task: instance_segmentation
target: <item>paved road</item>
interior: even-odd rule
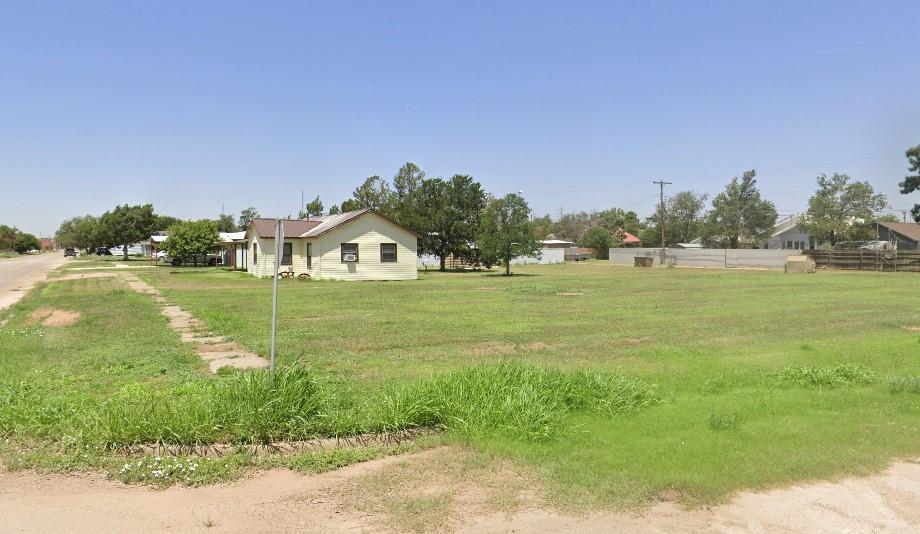
[[[49,272],[72,258],[64,258],[62,250],[35,255],[27,255],[14,258],[0,259],[0,310],[12,305],[25,295],[28,290],[38,282],[44,280]]]

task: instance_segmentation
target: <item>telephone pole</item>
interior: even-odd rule
[[[661,232],[661,264],[664,266],[666,259],[665,221],[664,187],[673,183],[661,180],[657,180],[652,182],[660,186],[660,196],[659,219],[659,224]]]

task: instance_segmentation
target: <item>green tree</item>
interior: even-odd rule
[[[909,194],[913,192],[920,191],[920,144],[911,148],[906,151],[906,156],[908,160],[909,172],[916,173],[905,177],[904,181],[900,183],[901,191],[902,194]],[[915,221],[920,223],[920,203],[914,205],[912,211],[912,215]]]
[[[131,206],[126,204],[118,206],[113,210],[102,215],[99,220],[101,231],[109,244],[119,244],[123,246],[123,259],[128,260],[128,246],[139,241],[148,239],[155,229],[157,219],[153,211],[153,206],[149,204]]]
[[[768,232],[776,223],[777,213],[773,203],[763,199],[756,185],[756,170],[753,169],[744,173],[740,179],[736,177],[726,186],[725,190],[713,199],[712,208],[707,217],[707,228],[708,240],[724,247],[735,249],[743,246],[751,246]]]
[[[86,250],[93,249],[102,244],[99,237],[100,233],[99,222],[97,218],[91,215],[86,215],[70,218],[62,222],[55,235],[55,241],[60,245],[66,247],[72,247]]]
[[[340,209],[340,213],[356,211],[364,208],[368,206],[362,206],[357,200],[352,198],[353,199],[347,199],[341,203]]]
[[[41,244],[38,238],[32,234],[20,232],[16,236],[12,248],[18,253],[23,254],[31,250],[41,250]]]
[[[252,219],[259,218],[260,216],[259,212],[253,207],[249,207],[241,211],[238,221],[237,227],[243,230],[247,230]]]
[[[386,215],[392,215],[394,204],[395,206],[395,195],[387,182],[376,175],[367,178],[363,184],[355,189],[353,193],[353,204],[349,204],[349,209],[343,204],[343,211],[351,211],[369,208]]]
[[[399,169],[393,179],[394,193],[394,202],[393,217],[401,224],[417,231],[420,226],[418,216],[419,192],[426,175],[417,165],[408,161],[404,166]]]
[[[334,204],[330,207],[329,214],[329,215],[333,215],[341,213],[341,209],[338,204]]]
[[[13,250],[16,238],[20,231],[16,227],[12,227],[5,225],[0,225],[0,251]]]
[[[171,258],[184,258],[192,256],[203,255],[210,253],[218,243],[219,239],[218,224],[214,221],[204,220],[186,221],[177,223],[169,228],[169,234],[163,245],[164,249]]]
[[[216,221],[217,228],[219,232],[237,232],[237,227],[234,216],[231,214],[221,214]]]
[[[154,231],[166,231],[170,227],[179,222],[182,222],[178,218],[170,216],[164,215],[157,215],[155,225]]]
[[[580,242],[582,246],[593,249],[595,253],[595,257],[599,259],[605,259],[609,257],[609,249],[612,245],[614,241],[610,231],[603,227],[599,226],[595,226],[584,233]]]
[[[668,198],[665,203],[665,238],[668,245],[679,243],[686,243],[703,236],[705,229],[706,222],[705,205],[708,195],[691,191],[681,191]],[[655,246],[660,246],[661,227],[659,221],[660,213],[656,213],[649,218],[650,227],[658,235],[654,239]]]
[[[509,194],[504,197],[490,200],[486,205],[480,220],[479,231],[476,240],[480,255],[480,260],[487,268],[501,261],[505,266],[505,275],[511,275],[511,259],[520,256],[531,256],[539,252],[542,245],[534,236],[529,220],[530,210],[528,204],[519,194]]]
[[[827,242],[833,247],[842,241],[874,238],[874,229],[869,223],[875,219],[876,212],[888,205],[885,195],[875,193],[873,188],[867,181],[854,181],[846,174],[835,173],[831,178],[823,174],[817,178],[818,190],[809,200],[808,208],[801,226],[819,242]]]
[[[319,196],[317,195],[314,200],[306,204],[305,208],[299,213],[298,218],[301,219],[307,219],[313,216],[319,216],[323,214],[324,209],[324,205]]]
[[[424,180],[419,191],[419,203],[418,208],[421,239],[419,243],[419,252],[435,254],[440,257],[440,270],[444,271],[446,267],[446,258],[451,255],[469,260],[473,259],[470,243],[474,240],[479,230],[480,218],[485,202],[485,194],[480,184],[468,175],[455,175],[449,181],[438,178]]]
[[[549,215],[545,215],[541,217],[537,217],[533,219],[531,225],[534,237],[540,240],[544,240],[548,238],[549,235],[553,234],[554,230],[554,223]]]

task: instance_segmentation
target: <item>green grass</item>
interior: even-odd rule
[[[357,283],[281,281],[278,363],[287,368],[307,368],[316,393],[284,395],[284,405],[265,411],[202,407],[216,400],[236,406],[264,401],[265,387],[248,390],[246,380],[258,383],[260,374],[207,376],[201,362],[181,345],[148,300],[100,279],[49,285],[16,307],[10,324],[0,330],[3,376],[45,391],[38,397],[78,403],[75,413],[104,414],[96,402],[136,401],[110,425],[124,434],[112,438],[90,420],[76,439],[90,445],[89,462],[98,447],[150,440],[173,442],[224,440],[245,442],[305,435],[330,435],[431,425],[447,428],[446,440],[465,442],[489,455],[501,455],[531,466],[558,499],[590,505],[635,506],[676,490],[688,504],[718,501],[737,489],[871,472],[894,458],[920,455],[920,404],[914,394],[920,370],[920,336],[907,328],[920,326],[920,278],[910,274],[833,273],[797,276],[777,272],[615,268],[597,263],[517,268],[524,276],[507,278],[488,273],[424,273],[419,281]],[[220,333],[263,355],[269,352],[271,281],[219,270],[150,269],[136,272]],[[7,416],[19,426],[8,433],[69,451],[56,420],[69,421],[67,408],[52,409],[27,425],[28,415]],[[28,311],[42,305],[82,311],[79,325],[55,330],[23,324]],[[300,422],[286,415],[303,411],[313,415]],[[172,436],[157,432],[169,426]]]

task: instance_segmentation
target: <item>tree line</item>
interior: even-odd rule
[[[14,251],[18,253],[23,254],[31,250],[37,250],[41,248],[40,240],[35,235],[21,231],[14,226],[0,225],[0,251]]]

